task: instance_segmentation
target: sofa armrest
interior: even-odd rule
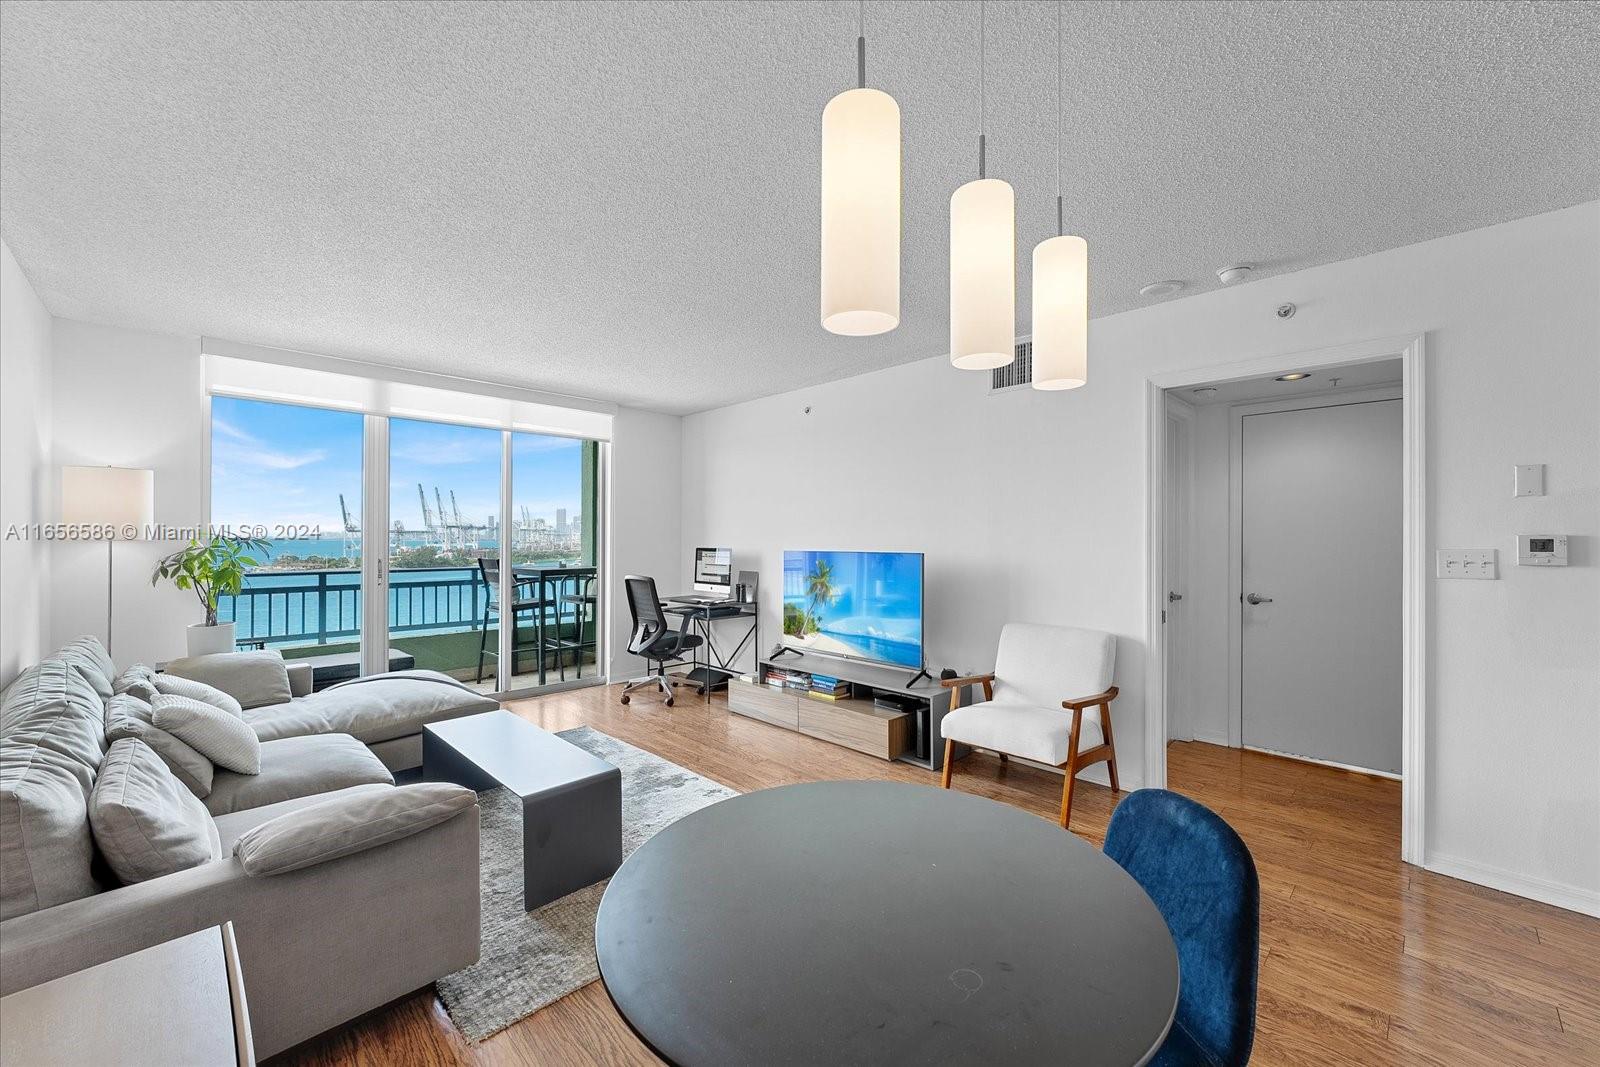
[[[246,709],[286,702],[293,696],[285,661],[277,649],[219,653],[184,658],[167,662],[165,673],[202,682],[231,695]]]
[[[248,875],[274,876],[322,864],[409,837],[451,817],[468,807],[476,807],[477,797],[473,790],[448,782],[430,782],[383,789],[346,792],[271,819],[244,832],[232,851]]]
[[[312,694],[314,684],[313,669],[310,664],[302,663],[286,662],[286,668],[289,682],[291,697],[303,697]]]
[[[0,922],[0,996],[229,920],[233,921],[257,1054],[263,1059],[475,962],[479,953],[479,809],[475,804],[417,834],[319,865],[264,878],[249,877],[234,857]]]

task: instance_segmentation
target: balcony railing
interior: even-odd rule
[[[359,639],[362,602],[359,570],[258,571],[249,575],[240,594],[219,599],[219,619],[236,623],[236,640],[241,644],[326,644]],[[450,632],[480,626],[490,597],[488,588],[475,568],[445,567],[395,569],[390,572],[387,619],[390,633]]]

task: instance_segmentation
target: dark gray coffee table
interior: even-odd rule
[[[423,780],[455,782],[478,791],[503,786],[522,800],[525,907],[528,911],[613,875],[621,861],[621,774],[617,767],[502,709],[423,726]]]
[[[920,786],[881,782],[830,782],[783,787],[731,798],[686,816],[637,849],[611,880],[599,909],[595,936],[600,972],[613,1002],[637,1034],[665,1061],[683,1065],[880,1063],[1139,1065],[1157,1050],[1173,1019],[1180,984],[1175,946],[1160,913],[1130,876],[1097,849],[1046,820],[983,798]]]

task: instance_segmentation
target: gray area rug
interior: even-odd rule
[[[594,948],[594,930],[597,910],[607,882],[598,883],[527,913],[522,904],[521,804],[502,788],[481,793],[481,958],[477,964],[438,980],[437,988],[455,1026],[471,1041],[479,1042],[599,977]],[[650,837],[683,816],[719,800],[736,795],[736,791],[588,727],[576,727],[557,735],[618,767],[622,775],[623,859]]]

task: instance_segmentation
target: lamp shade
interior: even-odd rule
[[[894,99],[880,90],[860,88],[837,94],[823,109],[821,168],[821,324],[831,333],[855,336],[876,335],[896,328],[900,317],[901,158],[900,111]]]
[[[110,539],[138,539],[144,536],[144,528],[154,522],[154,474],[153,470],[100,466],[64,466],[62,470],[61,523],[74,525],[105,526]]]
[[[950,211],[950,358],[954,366],[964,369],[988,369],[1007,365],[1015,359],[1015,199],[1012,187],[1004,180],[983,178],[964,184],[952,195]]]
[[[1058,236],[1037,244],[1033,253],[1032,298],[1032,387],[1041,390],[1061,390],[1079,387],[1086,383],[1088,314],[1087,300],[1088,246],[1083,237]]]

